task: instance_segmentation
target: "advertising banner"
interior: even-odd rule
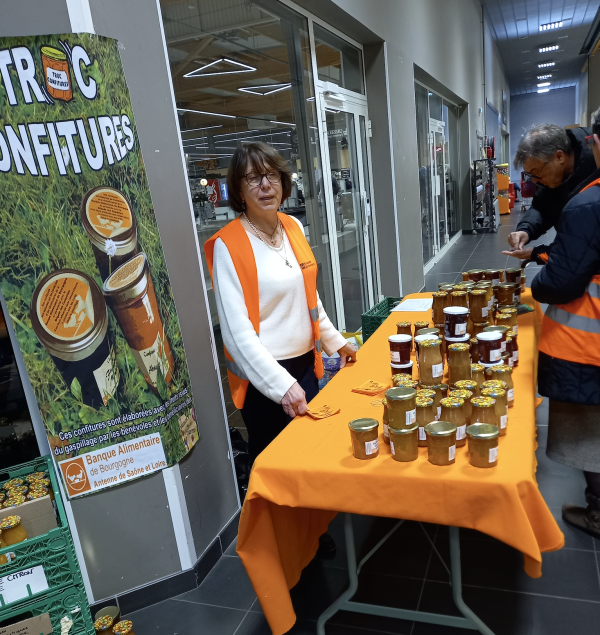
[[[59,464],[69,497],[85,495],[175,464],[193,447],[199,437],[181,333],[152,204],[117,42],[109,38],[85,34],[0,38],[0,284],[44,423],[55,461]]]

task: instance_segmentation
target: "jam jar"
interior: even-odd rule
[[[416,380],[414,380],[406,374],[399,374],[401,375],[396,375],[392,377],[392,382],[394,387],[405,386],[416,389],[420,383]]]
[[[453,344],[464,343],[468,344],[470,340],[470,335],[468,333],[463,336],[447,338],[445,338],[443,343],[444,347],[444,354],[447,358],[448,354],[448,346]]]
[[[27,540],[27,533],[21,524],[21,517],[16,515],[11,515],[3,518],[0,522],[0,527],[2,542],[2,547],[4,547],[19,543]]]
[[[441,391],[437,390],[435,385],[431,387],[421,388],[418,393],[417,397],[430,398],[434,401],[433,407],[434,417],[435,418],[431,420],[439,420],[439,416],[441,412],[440,402],[443,397]]]
[[[506,435],[507,431],[508,413],[507,394],[505,390],[497,387],[489,388],[482,391],[482,396],[490,397],[496,401],[495,409],[500,431],[500,436]]]
[[[496,332],[489,332],[484,330],[484,331],[478,334],[477,338],[479,345],[479,362],[485,364],[494,364],[501,360],[502,351],[502,335]]]
[[[416,422],[413,426],[397,429],[390,426],[389,432],[390,434],[390,447],[393,459],[400,462],[410,462],[418,459],[418,438],[419,428]]]
[[[472,337],[476,337],[480,332],[483,332],[486,327],[489,326],[489,322],[483,322],[479,323],[473,323],[472,329],[471,329],[470,333]]]
[[[416,422],[416,401],[417,391],[413,388],[405,386],[401,386],[388,389],[385,393],[385,398],[387,403],[389,427],[400,429],[413,426]]]
[[[470,421],[472,407],[470,402],[473,396],[473,392],[469,390],[465,389],[456,389],[449,392],[449,397],[456,398],[460,399],[464,401],[464,411],[466,419],[467,425]]]
[[[466,390],[471,391],[472,395],[476,395],[479,388],[477,381],[470,379],[462,380],[455,383],[453,387],[454,390]]]
[[[427,445],[426,436],[424,428],[428,424],[436,421],[433,397],[423,395],[424,392],[431,392],[436,393],[433,391],[419,391],[416,400],[417,422],[419,428],[418,433],[418,443],[419,447],[426,447]]]
[[[444,322],[444,315],[443,310],[447,305],[448,293],[444,291],[432,292],[432,297],[433,301],[432,306],[432,319],[433,323],[440,323]]]
[[[514,406],[514,385],[512,375],[513,368],[505,365],[500,366],[494,366],[488,369],[488,370],[491,375],[492,380],[499,380],[504,381],[507,385],[507,400],[509,408]]]
[[[484,275],[484,271],[480,269],[473,269],[468,272],[469,279],[477,283],[483,280]]]
[[[470,347],[468,343],[453,343],[448,346],[448,365],[449,381],[451,385],[459,381],[471,378],[471,370]]]
[[[511,316],[510,329],[516,333],[518,333],[518,318],[517,309],[513,307],[505,307],[501,309],[501,313],[505,314],[509,314]]]
[[[504,363],[512,367],[514,366],[513,347],[513,341],[512,337],[507,334],[507,349],[506,354],[502,356]]]
[[[502,353],[506,352],[506,341],[507,333],[509,329],[505,326],[501,325],[495,325],[493,326],[489,326],[484,329],[484,333],[491,332],[500,332],[502,337],[501,342],[501,347]]]
[[[468,281],[470,279],[469,276],[469,272],[462,272],[461,274],[463,282],[464,281]]]
[[[506,282],[513,283],[520,286],[521,280],[521,276],[522,268],[509,268],[505,270],[505,278]]]
[[[484,279],[492,282],[492,286],[497,286],[500,282],[500,269],[489,269],[484,271]]]
[[[354,456],[358,459],[365,460],[369,460],[377,457],[379,453],[378,430],[379,422],[371,418],[360,418],[349,422],[348,426],[350,430]]]
[[[420,346],[422,342],[430,340],[438,340],[441,344],[441,339],[434,334],[426,334],[422,335],[415,335],[415,343],[416,355],[417,365],[419,365],[419,360]]]
[[[485,380],[485,368],[482,364],[478,363],[473,363],[471,366],[471,379],[478,385],[474,392],[475,396],[480,396],[480,390],[481,384],[483,384]]]
[[[476,285],[475,289],[482,289],[486,291],[487,302],[488,306],[488,312],[492,310],[493,305],[494,301],[494,297],[493,288],[491,282],[485,281]]]
[[[388,337],[389,347],[390,347],[391,363],[394,364],[407,365],[411,360],[412,336],[404,334],[396,334]]]
[[[396,324],[397,330],[397,334],[399,335],[401,334],[408,335],[412,338],[412,323],[409,321],[401,321]]]
[[[422,329],[430,327],[429,326],[429,322],[425,321],[416,321],[414,324],[414,333],[416,337],[418,331]]]
[[[487,290],[475,288],[469,291],[469,302],[470,316],[474,323],[480,323],[486,321],[488,314]]]
[[[515,285],[512,283],[502,283],[497,286],[497,299],[499,307],[505,307],[513,306],[515,301],[514,297],[515,291]]]
[[[452,338],[464,336],[467,332],[467,324],[469,312],[467,308],[459,306],[451,306],[444,308],[445,322],[445,332],[446,338]]]
[[[468,309],[468,296],[467,291],[460,290],[458,291],[453,291],[451,294],[451,306],[463,307]]]
[[[421,385],[438,385],[443,375],[443,361],[440,347],[441,343],[440,338],[423,340],[419,345],[419,381]]]
[[[525,292],[526,286],[526,274],[523,272],[521,275],[521,294]]]
[[[438,290],[446,292],[448,294],[455,289],[454,288],[454,284],[452,283],[443,282],[438,284]],[[450,306],[449,305],[450,300],[449,295],[448,296],[446,300],[446,306]]]
[[[503,312],[499,312],[495,314],[495,324],[499,326],[506,326],[508,331],[511,326],[512,319],[511,315]]]
[[[425,428],[427,438],[428,458],[429,462],[435,465],[444,466],[455,464],[456,442],[456,426],[449,422],[439,421],[437,422],[428,424]]]
[[[407,364],[391,364],[392,379],[395,375],[404,374],[412,378],[413,364],[412,360]]]
[[[518,366],[519,358],[519,350],[518,346],[517,333],[513,330],[507,332],[507,340],[510,336],[512,339],[512,347],[513,365],[514,367]]]
[[[471,424],[467,429],[467,433],[469,446],[469,461],[472,466],[480,468],[488,468],[495,467],[498,462],[498,440],[499,432],[497,426],[483,423]]]
[[[472,362],[475,363],[479,362],[479,352],[478,341],[476,337],[474,337],[469,340],[470,346],[470,354]]]
[[[471,418],[470,420],[471,424],[478,423],[488,423],[497,427],[499,427],[495,407],[495,400],[489,397],[481,396],[483,397],[474,397],[471,399],[472,409]]]
[[[382,416],[383,426],[384,442],[388,444],[390,443],[389,436],[389,418],[388,414],[387,401],[385,397],[381,400],[383,408],[383,418]]]
[[[463,447],[466,443],[466,430],[467,420],[464,408],[464,401],[461,399],[454,396],[450,396],[441,400],[441,405],[442,409],[441,414],[441,420],[452,423],[457,427],[456,436],[456,447]]]
[[[481,391],[494,388],[499,388],[506,391],[508,390],[508,385],[505,381],[495,380],[487,380],[480,385]]]

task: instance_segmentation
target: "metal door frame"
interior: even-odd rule
[[[434,243],[434,253],[433,257],[434,259],[449,242],[447,207],[445,180],[446,153],[445,146],[446,139],[445,130],[445,122],[429,117],[429,126],[428,139],[430,152],[431,166],[430,174],[434,223],[434,229],[433,233]],[[437,174],[437,163],[435,151],[435,133],[442,134],[442,159],[443,173],[441,177],[439,185],[443,193],[445,222],[444,226],[445,238],[445,243],[442,247],[440,239],[440,215],[438,194],[434,185],[436,177],[441,176]]]

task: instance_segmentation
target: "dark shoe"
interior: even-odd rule
[[[324,559],[329,560],[334,558],[336,554],[336,546],[334,541],[330,535],[326,533],[319,537],[319,547],[317,551],[317,557]]]
[[[600,499],[592,494],[586,488],[586,502],[589,504],[587,508],[580,507],[570,504],[563,505],[562,510],[562,516],[565,521],[571,525],[595,537],[600,538]]]

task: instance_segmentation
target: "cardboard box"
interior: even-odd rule
[[[54,632],[50,619],[49,614],[46,613],[39,616],[33,617],[5,627],[0,627],[0,635],[48,635]]]
[[[52,529],[58,527],[53,504],[49,496],[45,497],[28,501],[23,504],[18,506],[0,510],[0,520],[8,516],[17,515],[21,517],[21,523],[27,534],[28,538],[32,538],[46,533]]]

